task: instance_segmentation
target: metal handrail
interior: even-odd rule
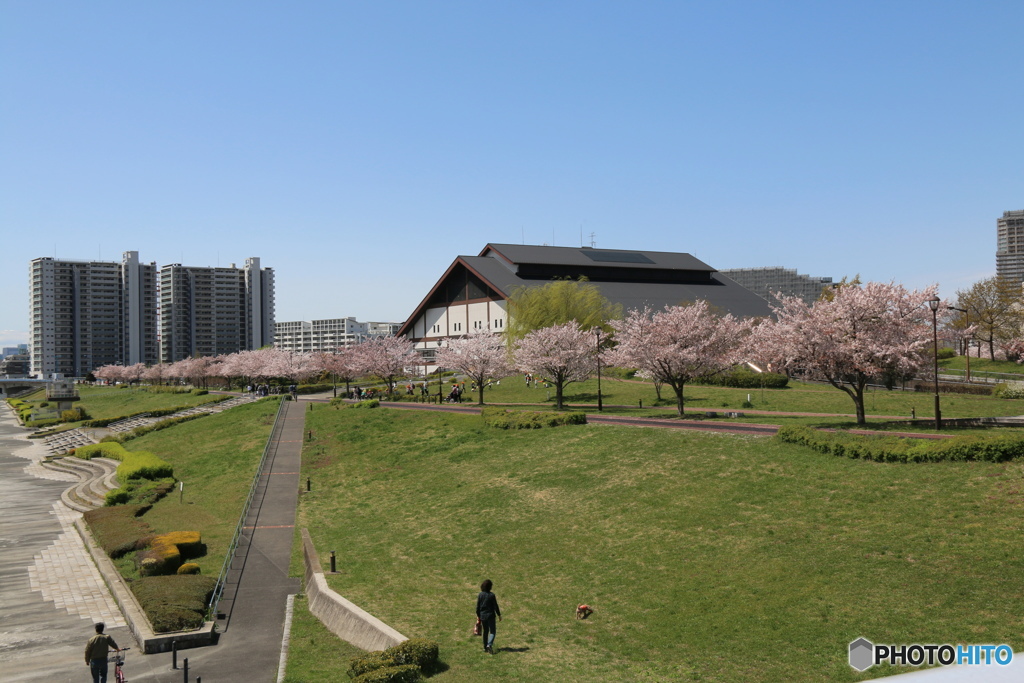
[[[230,543],[214,590],[207,607],[207,620],[213,621],[225,587],[226,575],[233,560],[250,507],[254,497],[271,449],[278,434],[279,428],[282,424],[281,417],[284,411],[285,401],[281,400],[272,429],[253,479],[251,486],[232,539]]]

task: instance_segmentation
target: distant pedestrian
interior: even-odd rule
[[[93,683],[106,683],[108,670],[108,654],[109,650],[119,651],[120,650],[113,638],[103,633],[105,626],[104,622],[95,623],[95,634],[88,642],[85,649],[85,663],[90,666]]]
[[[482,630],[483,647],[484,652],[494,655],[493,644],[496,633],[496,617],[498,621],[502,619],[496,596],[491,590],[494,585],[490,579],[483,581],[480,587],[481,591],[478,595],[476,613],[481,622]]]

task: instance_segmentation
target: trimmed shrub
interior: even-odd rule
[[[204,621],[206,605],[216,585],[216,578],[200,575],[146,576],[131,583],[131,588],[150,621],[155,632],[162,633],[201,627]]]
[[[121,465],[117,469],[118,481],[124,484],[133,479],[146,479],[155,480],[173,477],[173,469],[171,465],[148,451],[128,451],[119,444],[114,442],[102,442],[77,448],[75,454],[79,458],[88,460],[94,457],[106,457],[120,461]]]
[[[334,397],[329,400],[329,405],[332,406],[346,405],[344,397]]]
[[[328,391],[333,391],[335,385],[331,384],[310,384],[306,385],[298,385],[296,388],[296,394],[303,394],[322,393]]]
[[[421,673],[419,667],[412,665],[400,665],[381,668],[361,675],[353,679],[354,683],[414,683],[422,679]]]
[[[234,396],[226,395],[218,395],[207,401],[194,405],[184,405],[163,409],[154,409],[146,411],[140,411],[124,415],[114,417],[88,420],[81,425],[88,428],[101,427],[105,427],[114,422],[144,415],[155,417],[160,417],[169,415],[202,405],[210,405],[231,399]]]
[[[193,389],[189,392],[193,395],[197,396],[201,396],[208,395],[208,390],[204,389]]]
[[[179,567],[176,573],[179,575],[195,575],[201,573],[201,567],[196,563],[190,562],[186,562]]]
[[[211,415],[210,413],[197,413],[195,414],[166,419],[156,423],[139,427],[127,432],[122,432],[105,436],[100,442],[115,442],[121,444],[152,432],[159,431],[179,424]]]
[[[148,548],[136,554],[136,561],[141,576],[154,576],[174,574],[181,565],[183,557],[194,557],[202,554],[202,546],[200,533],[178,531],[151,537]]]
[[[28,420],[27,417],[22,417],[26,427],[33,428],[39,428],[51,426],[62,423],[62,420],[58,419],[50,419]]]
[[[76,408],[74,409],[65,410],[60,413],[60,419],[64,422],[76,422],[84,419],[83,410]]]
[[[489,426],[502,429],[534,429],[567,425],[586,424],[587,420],[585,412],[577,411],[558,413],[535,411],[510,411],[500,408],[484,408],[481,412],[484,422]]]
[[[622,379],[633,379],[638,371],[637,369],[627,368],[622,368],[612,366],[608,367],[603,367],[601,370],[602,374],[607,377],[612,377]]]
[[[956,357],[956,353],[954,349],[948,347],[944,347],[937,350],[937,358],[941,360],[944,359],[950,359]]]
[[[130,500],[130,492],[121,488],[108,491],[106,492],[104,500],[104,505],[108,507],[127,504]]]
[[[380,401],[377,399],[371,399],[358,402],[353,404],[349,404],[349,407],[353,408],[362,409],[369,409],[378,408],[380,405]]]
[[[140,518],[150,506],[136,505],[122,505],[123,506],[97,508],[84,513],[84,519],[100,546],[109,557],[116,559],[143,546],[152,533],[151,527]]]
[[[172,476],[158,481],[140,479],[132,480],[127,482],[119,488],[108,492],[106,496],[106,505],[134,504],[145,505],[153,505],[172,491],[175,485],[175,480]]]
[[[946,393],[976,395],[993,395],[993,387],[990,385],[945,383],[939,382],[939,389],[940,393]],[[916,381],[910,385],[915,392],[934,393],[934,382],[920,381]]]
[[[373,651],[350,660],[348,674],[350,678],[356,678],[367,673],[383,668],[394,666],[395,664],[394,660],[387,655],[386,651]]]
[[[994,397],[1008,399],[1024,399],[1024,383],[1018,382],[1011,382],[997,384],[993,392]]]
[[[781,441],[805,445],[821,453],[884,462],[902,462],[978,461],[1001,462],[1024,457],[1024,436],[1018,433],[1008,433],[993,435],[962,435],[942,440],[931,440],[886,436],[870,436],[849,434],[840,432],[822,432],[803,426],[782,426],[775,438]]]
[[[422,669],[429,669],[437,665],[439,654],[439,647],[436,642],[421,638],[412,638],[385,650],[396,665],[413,664]]]

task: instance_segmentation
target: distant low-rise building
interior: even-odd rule
[[[6,356],[0,361],[0,377],[4,377],[19,378],[28,376],[30,367],[30,356],[27,354],[14,353]]]
[[[371,337],[395,335],[402,323],[384,322],[359,322],[353,317],[305,321],[291,321],[275,323],[275,347],[289,351],[302,353],[323,351],[330,352],[342,347],[355,345]]]
[[[777,302],[776,294],[780,293],[786,296],[797,296],[809,304],[817,300],[824,290],[833,286],[832,277],[818,277],[800,274],[796,270],[782,267],[759,267],[757,268],[723,269],[719,272],[735,281],[747,289],[773,303]]]

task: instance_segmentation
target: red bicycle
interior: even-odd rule
[[[114,683],[126,683],[126,678],[123,672],[122,668],[124,661],[124,652],[131,648],[124,648],[115,652],[115,656],[109,658],[107,662],[113,662],[115,666],[114,669]]]

